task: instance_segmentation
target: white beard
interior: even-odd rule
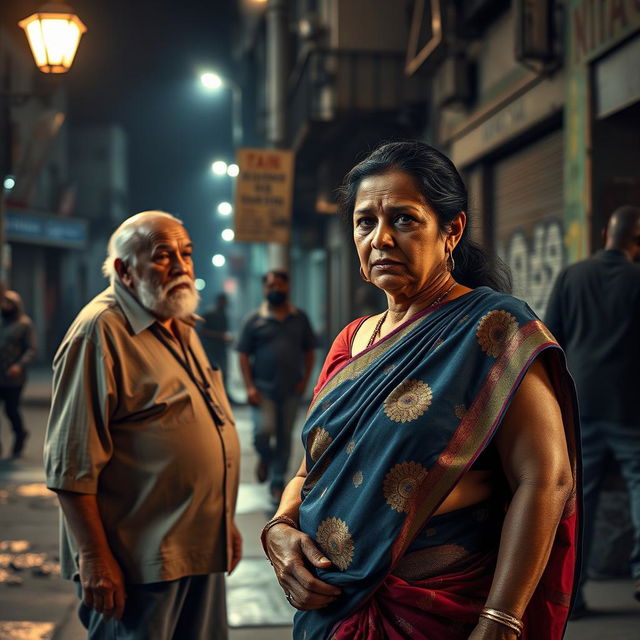
[[[154,314],[162,318],[185,318],[191,316],[195,311],[199,303],[200,297],[191,278],[185,275],[177,278],[164,286],[154,284],[146,279],[140,279],[134,275],[134,283],[135,291],[142,305]],[[168,291],[179,284],[187,284],[189,289],[181,288],[171,292]]]

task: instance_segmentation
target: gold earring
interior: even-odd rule
[[[455,260],[453,257],[453,250],[450,250],[447,259],[447,266],[448,270],[452,273],[455,269]]]

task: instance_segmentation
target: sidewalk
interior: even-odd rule
[[[87,635],[76,617],[77,599],[73,585],[57,577],[58,513],[56,498],[44,486],[41,455],[50,399],[51,376],[47,368],[33,370],[24,395],[24,417],[31,434],[23,460],[0,459],[0,640],[83,640]],[[294,611],[288,604],[262,551],[259,535],[263,525],[273,514],[267,486],[254,483],[254,472],[256,459],[252,445],[250,415],[248,407],[234,407],[241,446],[241,483],[239,492],[236,521],[243,538],[244,548],[243,559],[233,575],[227,579],[228,614],[230,626],[230,640],[284,640],[291,637],[291,621]],[[291,470],[296,469],[302,454],[299,432],[304,413],[301,409],[293,444]],[[2,421],[0,432],[7,450],[11,441],[8,426]]]

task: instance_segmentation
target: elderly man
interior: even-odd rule
[[[220,372],[211,368],[193,328],[198,297],[194,285],[191,241],[180,221],[167,213],[149,210],[127,219],[112,235],[103,269],[112,284],[80,312],[55,355],[52,405],[45,445],[46,485],[57,493],[62,508],[61,559],[63,577],[77,580],[82,597],[80,617],[91,639],[113,638],[166,640],[177,638],[209,640],[227,638],[223,571],[233,571],[241,556],[241,538],[233,520],[239,473],[239,446],[232,415],[222,384]]]

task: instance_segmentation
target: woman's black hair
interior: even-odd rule
[[[498,257],[492,255],[469,238],[469,218],[467,190],[457,170],[450,159],[433,147],[418,141],[404,141],[385,144],[377,148],[347,174],[339,191],[339,206],[344,218],[351,220],[360,183],[364,178],[394,170],[404,171],[413,178],[426,201],[437,213],[441,231],[447,233],[451,221],[462,210],[467,214],[467,225],[460,240],[453,253],[455,264],[453,275],[460,284],[473,288],[484,285],[503,292],[511,292],[511,277],[508,269]]]

